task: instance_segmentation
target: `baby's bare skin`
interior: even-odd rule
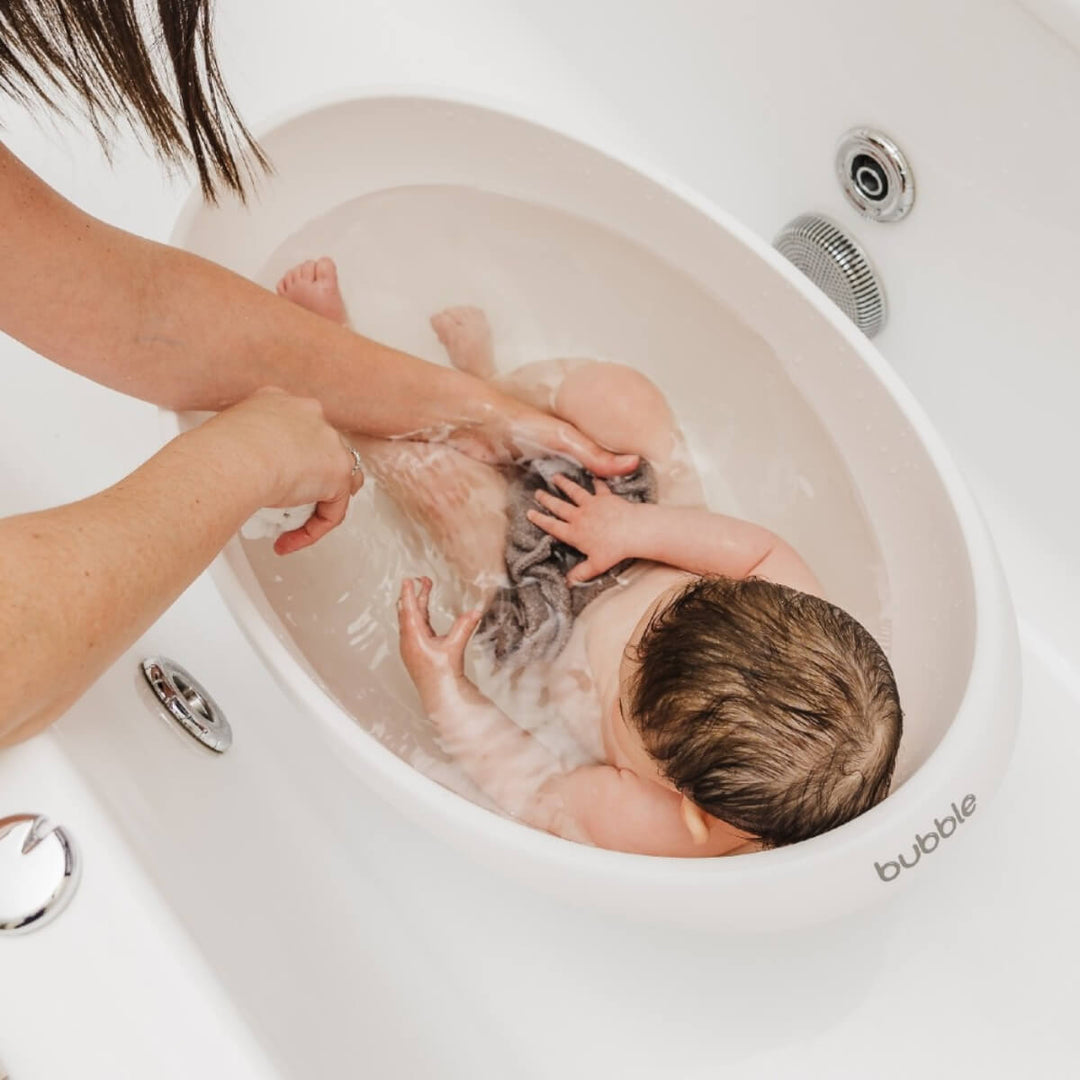
[[[429,533],[466,584],[465,603],[471,607],[444,636],[435,634],[426,613],[431,581],[404,582],[399,608],[402,657],[444,744],[475,782],[503,809],[529,823],[565,837],[623,851],[676,856],[718,855],[756,849],[756,841],[692,805],[667,781],[622,713],[634,662],[629,658],[652,613],[697,574],[756,575],[809,592],[819,591],[812,574],[791,547],[760,527],[708,512],[683,437],[661,393],[638,372],[620,365],[580,360],[543,361],[496,378],[490,330],[478,308],[456,308],[432,317],[432,324],[455,367],[494,381],[506,392],[570,422],[599,443],[648,458],[658,475],[659,506],[632,505],[608,493],[600,483],[594,496],[572,485],[562,487],[563,499],[540,495],[533,522],[588,555],[572,576],[584,581],[631,555],[639,559],[619,584],[593,601],[577,619],[566,648],[532,680],[563,709],[590,764],[569,768],[547,747],[515,724],[463,674],[466,644],[495,588],[505,580],[506,483],[500,472],[439,444],[356,438],[368,471]],[[326,314],[345,316],[331,262],[320,259],[311,275],[288,274],[279,287],[281,295]]]

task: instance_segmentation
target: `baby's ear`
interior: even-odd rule
[[[707,819],[704,811],[684,795],[681,800],[680,812],[683,821],[696,845],[705,844],[709,838],[709,828]]]

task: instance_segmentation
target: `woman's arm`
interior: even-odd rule
[[[701,508],[631,503],[612,494],[605,484],[597,482],[595,495],[562,475],[553,479],[566,498],[558,498],[541,491],[535,497],[548,513],[529,511],[530,521],[588,556],[567,575],[573,581],[587,581],[627,558],[647,559],[701,575],[720,575],[737,579],[754,575],[810,593],[819,594],[820,586],[809,567],[790,545],[770,531],[758,525]]]
[[[0,145],[0,328],[41,354],[96,381],[142,399],[178,409],[221,409],[270,384],[321,401],[335,427],[378,436],[459,431],[462,449],[499,458],[529,453],[530,444],[574,457],[602,476],[634,469],[637,461],[617,459],[567,424],[509,398],[484,381],[386,347],[325,320],[208,261],[106,225],[70,204]]]
[[[86,500],[58,508],[0,520],[0,746],[34,735],[69,706],[212,560],[231,535],[258,507],[321,501],[333,517],[343,513],[353,486],[352,459],[316,403],[265,390],[172,442],[120,483]]]

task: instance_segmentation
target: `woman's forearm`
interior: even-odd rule
[[[219,410],[268,385],[321,401],[329,421],[341,430],[380,436],[452,437],[455,447],[488,460],[541,453],[564,454],[602,476],[622,475],[638,465],[635,456],[619,456],[593,442],[564,421],[526,406],[478,378],[381,345],[286,301],[214,263],[107,226],[67,202],[0,145],[0,328],[45,356],[109,387],[175,409]]]
[[[179,437],[122,482],[86,500],[58,508],[0,520],[0,744],[28,737],[57,717],[161,613],[202,570],[265,496],[265,483],[251,461],[244,461],[222,434],[220,424],[206,427]]]
[[[482,381],[375,343],[281,299],[240,276],[193,255],[134,236],[96,220],[62,198],[0,146],[0,326],[37,352],[98,382],[140,398],[174,408],[218,410],[269,384],[320,400],[334,426],[381,436],[484,421],[500,397]]]

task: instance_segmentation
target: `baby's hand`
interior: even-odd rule
[[[431,578],[420,578],[419,591],[412,579],[404,579],[398,605],[401,657],[420,695],[425,710],[432,716],[457,691],[464,676],[464,655],[466,646],[482,615],[481,611],[475,610],[459,616],[445,636],[436,635],[431,625],[428,606],[432,585]]]
[[[550,513],[546,515],[534,510],[526,512],[529,520],[557,539],[566,543],[586,555],[586,559],[568,573],[567,580],[574,582],[589,581],[631,555],[633,518],[638,507],[613,494],[603,481],[594,480],[595,494],[591,494],[584,488],[563,475],[556,475],[551,482],[567,497],[563,500],[543,491],[536,491],[536,500]]]

